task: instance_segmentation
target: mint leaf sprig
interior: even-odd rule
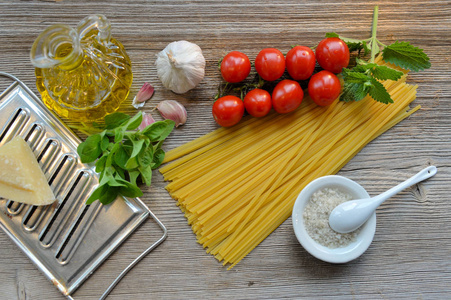
[[[350,51],[358,51],[358,56],[365,56],[371,53],[371,58],[367,61],[357,58],[355,67],[351,68],[344,68],[342,73],[344,82],[343,90],[339,100],[346,101],[357,101],[362,99],[368,94],[375,100],[386,104],[393,103],[393,99],[379,80],[398,80],[402,77],[403,72],[384,66],[380,66],[375,63],[375,58],[381,52],[383,60],[404,69],[416,72],[429,68],[431,65],[429,58],[423,50],[410,44],[409,42],[401,42],[397,41],[389,45],[385,45],[377,39],[378,5],[374,9],[372,29],[372,34],[370,38],[362,40],[346,38],[339,35],[333,32],[326,33],[326,37],[337,37],[343,40],[347,44]]]
[[[100,173],[99,185],[86,202],[87,206],[97,200],[106,205],[114,201],[120,195],[127,197],[139,197],[144,194],[138,186],[139,180],[149,186],[151,185],[152,170],[158,168],[164,159],[165,153],[161,146],[166,137],[171,133],[175,125],[174,121],[170,120],[158,121],[141,130],[137,130],[142,121],[142,111],[132,117],[124,113],[116,112],[105,117],[101,132],[91,135],[77,147],[77,151],[83,163],[91,163],[95,161],[96,172]]]

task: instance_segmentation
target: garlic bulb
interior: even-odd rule
[[[190,42],[182,40],[170,43],[164,50],[157,54],[156,64],[158,77],[166,88],[176,93],[181,94],[186,92],[194,88],[201,82],[204,77],[205,71],[205,59],[199,46]]]

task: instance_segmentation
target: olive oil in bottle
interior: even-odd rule
[[[109,21],[103,15],[94,15],[83,19],[75,29],[65,25],[53,25],[40,34],[33,45],[31,52],[31,60],[35,67],[37,87],[46,106],[60,116],[75,121],[91,123],[117,110],[122,102],[127,98],[133,78],[131,70],[131,62],[122,44],[118,41],[111,37]]]

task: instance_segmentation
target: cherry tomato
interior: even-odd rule
[[[305,80],[311,77],[315,68],[316,61],[314,51],[308,47],[302,46],[296,46],[289,51],[286,56],[286,67],[289,74],[294,80]]]
[[[308,91],[310,96],[315,103],[321,106],[326,106],[331,104],[335,100],[339,97],[341,90],[341,85],[339,80],[337,76],[331,72],[324,70],[319,72],[312,76],[309,82],[308,87]]]
[[[272,103],[274,108],[276,112],[281,113],[288,113],[295,110],[301,103],[303,99],[304,94],[302,89],[298,82],[291,80],[285,79],[278,83],[274,89],[272,95]]]
[[[349,63],[350,55],[348,47],[345,42],[340,39],[335,37],[323,39],[319,44],[316,49],[316,59],[321,67],[324,69],[334,73],[340,73],[343,68],[347,67]]]
[[[241,119],[244,113],[244,106],[243,101],[239,98],[235,96],[225,96],[220,98],[214,103],[212,111],[215,121],[221,126],[225,127],[229,127],[234,125],[238,123]]]
[[[260,89],[255,89],[248,92],[244,98],[244,105],[247,112],[251,115],[255,117],[262,117],[268,114],[272,107],[271,99],[271,95],[267,91]]]
[[[251,64],[249,58],[245,54],[238,51],[232,51],[225,56],[221,63],[221,73],[224,80],[230,83],[235,83],[243,81],[249,75],[251,68]]]
[[[283,74],[285,70],[285,59],[282,53],[278,49],[272,48],[266,48],[261,50],[257,56],[255,60],[255,68],[258,74],[265,80],[270,81],[274,81],[280,78]]]

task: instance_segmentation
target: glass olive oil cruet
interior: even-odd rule
[[[132,81],[131,62],[122,44],[110,36],[110,22],[102,15],[93,15],[85,18],[79,23],[76,29],[70,27],[66,25],[54,25],[47,28],[38,36],[31,49],[31,62],[36,68],[37,87],[46,106],[62,117],[76,121],[89,123],[117,110],[122,102],[127,98]]]

